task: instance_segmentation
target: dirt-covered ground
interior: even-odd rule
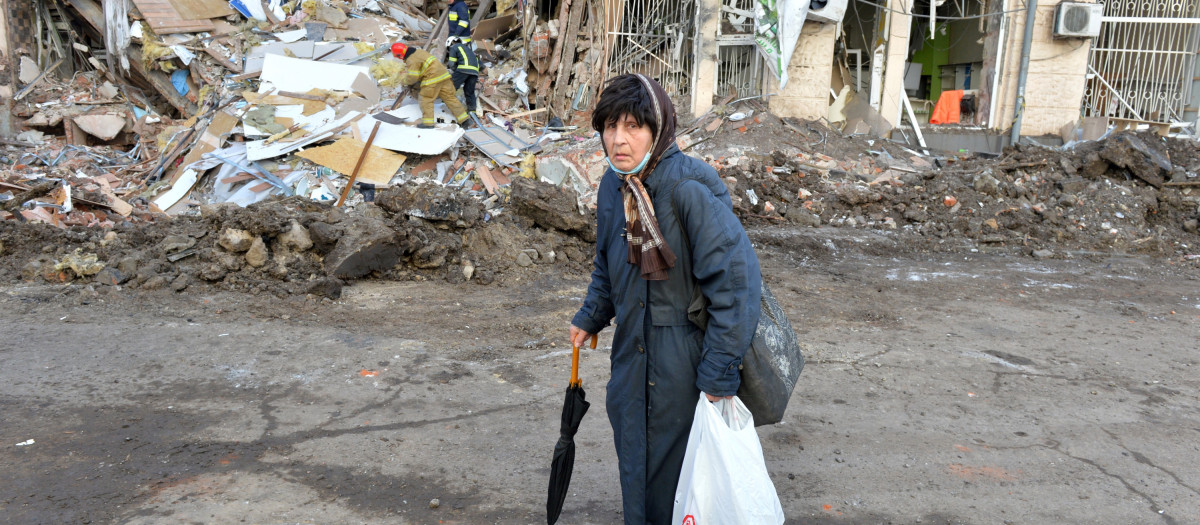
[[[376,193],[375,202],[341,210],[296,199],[279,199],[245,208],[210,205],[191,218],[139,218],[107,228],[0,222],[0,460],[9,481],[0,485],[0,512],[12,523],[529,523],[543,521],[545,488],[569,363],[564,329],[584,294],[590,269],[591,215],[578,213],[573,192],[518,178],[503,199],[486,200],[431,184],[406,184]],[[889,142],[840,135],[816,123],[782,122],[764,113],[735,127],[729,121],[688,150],[713,164],[730,185],[769,282],[801,336],[809,361],[783,423],[759,428],[768,467],[791,523],[1200,523],[1196,340],[1200,340],[1200,190],[1195,142],[1126,134],[1064,150],[1022,146],[996,158],[923,157]],[[597,351],[585,351],[582,376],[593,406],[580,433],[576,472],[561,523],[615,523],[621,520],[615,456],[604,406],[608,333]]]

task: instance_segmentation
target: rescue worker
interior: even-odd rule
[[[424,129],[435,128],[434,107],[435,100],[440,98],[460,125],[468,119],[467,111],[457,98],[450,74],[442,63],[427,51],[401,43],[394,43],[391,48],[393,55],[404,60],[407,68],[407,74],[401,82],[405,85],[414,85],[419,82],[418,100],[422,113],[422,122],[416,127]]]
[[[468,9],[465,0],[454,0],[449,7],[448,19],[449,27],[449,36],[454,37],[459,37],[463,43],[471,43],[470,20]]]
[[[448,37],[447,46],[447,67],[451,72],[451,79],[456,90],[462,88],[466,107],[469,113],[474,114],[477,107],[476,86],[481,70],[479,61],[470,44],[462,42],[459,37]]]

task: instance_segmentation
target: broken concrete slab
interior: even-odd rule
[[[126,119],[124,115],[110,114],[94,114],[92,115],[81,115],[73,118],[74,122],[85,132],[102,140],[106,141],[114,138],[123,131],[126,125]]]

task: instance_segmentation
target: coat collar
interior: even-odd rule
[[[669,182],[664,174],[669,164],[668,159],[677,154],[682,154],[676,144],[672,144],[664,153],[661,159],[653,172],[643,182],[649,195],[653,198],[657,191]]]

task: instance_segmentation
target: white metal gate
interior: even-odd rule
[[[608,34],[612,47],[608,65],[609,77],[627,73],[641,73],[658,80],[679,108],[681,103],[688,100],[691,93],[691,74],[693,60],[693,38],[695,31],[696,0],[606,0],[606,9],[619,14],[609,22]]]
[[[1093,41],[1089,59],[1088,81],[1083,107],[1083,115],[1180,125],[1187,104],[1191,100],[1192,80],[1197,51],[1200,47],[1200,0],[1113,0],[1106,4],[1100,36]]]

